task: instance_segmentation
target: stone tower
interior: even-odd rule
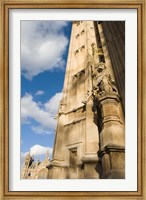
[[[25,158],[21,172],[21,179],[46,179],[48,178],[49,170],[48,172],[48,167],[50,163],[49,156],[49,150],[48,152],[47,150],[45,159],[41,162],[39,160],[36,162],[35,162],[33,157],[28,153]]]
[[[72,30],[65,77],[62,99],[60,104],[57,121],[58,120],[53,154],[53,158],[49,167],[49,178],[80,178],[92,178],[96,179],[103,178],[125,178],[125,166],[124,162],[125,158],[124,121],[124,89],[124,77],[124,71],[119,71],[123,66],[124,61],[118,58],[124,59],[124,54],[120,53],[123,51],[115,51],[111,48],[109,52],[109,44],[113,45],[117,42],[122,41],[120,48],[124,47],[124,40],[120,39],[120,37],[124,27],[122,22],[116,22],[110,25],[111,30],[110,29],[106,30],[109,24],[105,22],[81,21],[75,21],[72,25]],[[112,35],[111,31],[116,23],[122,29],[117,33],[117,29]],[[109,35],[116,38],[116,33],[118,35],[119,41],[114,39],[108,38]],[[111,56],[114,52],[116,54],[116,58]],[[115,58],[120,61],[115,62]]]

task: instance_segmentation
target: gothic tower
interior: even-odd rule
[[[111,35],[112,26],[115,27],[116,22],[110,25],[105,22],[81,21],[75,21],[72,25],[72,30],[65,77],[62,99],[59,107],[58,118],[53,156],[52,160],[49,167],[49,178],[92,178],[96,179],[103,178],[125,178],[125,167],[124,162],[125,158],[124,121],[124,71],[119,71],[124,68],[124,61],[119,59],[124,59],[124,54],[120,53],[124,48],[120,51],[114,51],[111,46],[109,51],[109,45],[117,45],[117,41],[121,46],[118,48],[122,48],[124,44],[124,40],[120,39],[121,33],[123,34],[123,23],[117,22],[117,23],[121,30],[117,33],[117,30]],[[118,33],[119,41],[115,39]],[[111,29],[105,30],[109,26]],[[108,37],[110,33],[110,39]],[[113,35],[114,39],[111,39]]]
[[[47,150],[45,159],[41,162],[39,160],[36,162],[35,162],[33,157],[30,154],[30,152],[26,155],[23,165],[21,172],[21,179],[47,179],[48,177],[48,167],[50,163],[49,154],[49,150]]]

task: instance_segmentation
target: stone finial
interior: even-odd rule
[[[30,157],[30,152],[28,152],[25,158],[25,161],[30,160],[31,156]]]
[[[29,151],[28,154],[26,156],[24,161],[25,165],[28,165],[30,161],[31,158],[30,153]]]
[[[48,160],[50,157],[49,152],[49,148],[46,153],[46,159]]]

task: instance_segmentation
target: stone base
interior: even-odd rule
[[[85,155],[82,159],[83,164],[84,168],[84,178],[87,179],[99,179],[99,175],[96,170],[96,166],[98,161],[98,157],[94,155]]]
[[[83,179],[84,177],[84,171],[82,163],[83,162],[77,163],[77,165],[73,167],[71,165],[70,167],[63,162],[59,161],[53,160],[49,166],[48,169],[49,169],[49,173],[48,178],[53,179]]]
[[[105,179],[125,179],[125,170],[124,169],[120,169],[116,170],[117,169],[113,169],[111,170],[110,171],[108,175],[107,173],[107,177],[106,175]],[[104,177],[102,178],[103,179],[105,178]]]
[[[98,153],[98,155],[101,161],[102,174],[100,174],[100,177],[103,179],[125,179],[125,148],[122,146],[118,146],[110,144],[102,148]]]
[[[66,176],[67,172],[66,174],[67,168],[67,166],[60,161],[61,162],[54,160],[50,163],[50,166],[48,167],[49,171],[49,178],[52,179],[64,179],[68,178]]]

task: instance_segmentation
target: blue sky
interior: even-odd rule
[[[29,151],[36,158],[42,160],[46,153],[49,148],[50,158],[52,153],[54,142],[54,135],[57,121],[53,118],[57,113],[60,100],[61,100],[67,58],[68,50],[71,28],[71,22],[63,21],[21,21],[21,155],[22,161],[26,155]]]

